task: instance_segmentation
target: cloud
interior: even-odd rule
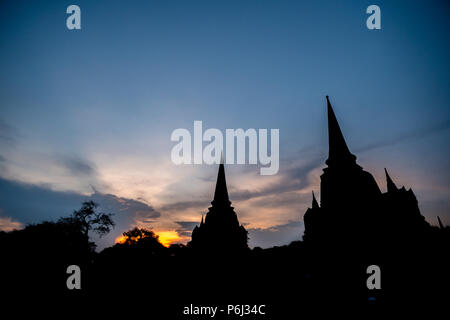
[[[182,201],[170,203],[161,206],[159,209],[160,210],[164,212],[171,212],[195,208],[204,208],[207,204],[208,206],[208,201],[204,201],[199,200],[195,201]]]
[[[97,191],[90,195],[84,195],[73,192],[54,191],[45,186],[28,184],[4,179],[0,178],[0,202],[2,206],[3,213],[18,223],[24,224],[35,223],[45,220],[55,220],[63,216],[67,216],[80,207],[83,201],[92,200],[99,204],[99,210],[103,212],[114,214],[113,219],[117,225],[113,231],[105,237],[95,239],[100,248],[113,244],[116,237],[132,226],[150,223],[160,217],[160,213],[147,203],[140,201],[108,194],[101,193]]]
[[[302,218],[306,209],[311,203],[312,198],[310,190],[318,186],[318,175],[323,162],[323,157],[310,155],[308,160],[306,156],[299,160],[290,162],[274,177],[263,177],[253,171],[243,171],[236,175],[234,169],[229,170],[227,174],[230,197],[240,222],[245,225],[249,233],[249,246],[270,247],[274,245],[284,245],[296,240],[300,240],[304,230]],[[179,214],[194,209],[204,209],[212,199],[202,201],[189,201],[172,203],[159,208],[163,213],[165,209],[179,210]],[[189,240],[194,227],[200,223],[200,214],[202,210],[199,210],[198,214],[192,216],[193,220],[178,220],[175,229],[179,235]],[[210,188],[214,188],[213,181]],[[245,185],[245,189],[238,188]],[[174,218],[179,216],[173,213]]]
[[[0,154],[0,175],[6,174],[7,166],[7,161],[6,153],[16,145],[17,138],[20,136],[16,128],[13,127],[6,123],[4,120],[0,119],[0,149],[2,154]]]
[[[41,148],[37,149],[30,146],[28,141],[30,137],[23,134],[0,118],[0,177],[9,180],[20,181],[27,184],[40,185],[46,185],[57,191],[74,191],[87,194],[92,192],[93,187],[100,189],[107,189],[108,186],[102,180],[95,164],[89,160],[75,154],[64,155],[57,152],[47,151]]]
[[[0,231],[4,231],[9,232],[7,231],[17,230],[23,228],[23,224],[17,221],[13,221],[11,217],[0,217]]]
[[[15,152],[10,152],[4,151],[0,158],[0,177],[12,181],[19,181],[27,184],[45,186],[56,191],[63,191],[87,194],[91,193],[94,188],[104,190],[108,188],[97,171],[96,166],[89,161],[74,155],[72,156],[54,154],[50,154],[40,151],[30,151],[17,146]]]
[[[288,208],[297,210],[301,210],[302,205],[310,205],[312,202],[312,193],[310,192],[303,193],[297,192],[285,192],[283,193],[277,193],[265,196],[265,197],[256,198],[251,201],[252,206],[263,208],[278,208],[281,212],[284,208]]]
[[[99,204],[99,209],[107,213],[113,213],[113,220],[116,224],[115,228],[107,235],[101,238],[94,237],[98,245],[100,250],[105,247],[113,244],[116,238],[120,236],[124,232],[136,226],[139,227],[145,227],[149,228],[153,222],[161,216],[160,212],[155,210],[152,206],[144,202],[138,200],[115,196],[115,195],[96,192],[90,196],[90,199]]]
[[[0,178],[0,193],[1,205],[4,213],[25,224],[38,222],[45,219],[55,219],[70,214],[72,210],[78,208],[83,200],[88,197],[72,192],[63,192],[53,191],[42,185],[33,185]]]
[[[258,174],[256,170],[244,172],[237,176],[231,176],[227,172],[227,181],[230,199],[234,202],[242,202],[267,196],[278,195],[295,191],[299,191],[312,185],[315,181],[311,180],[311,174],[318,168],[320,168],[324,158],[319,156],[315,156],[305,160],[306,156],[300,161],[286,161],[286,165],[282,167],[278,175],[269,177],[263,177]],[[177,201],[160,206],[159,210],[163,212],[169,211],[170,212],[183,211],[191,209],[202,209],[209,206],[211,199],[205,199],[190,201]],[[207,180],[211,184],[210,188],[215,188],[215,181]],[[250,181],[257,181],[256,185],[251,185]],[[247,186],[245,189],[240,186]]]
[[[241,190],[230,193],[234,200],[248,200],[252,198],[294,191],[303,189],[311,185],[310,174],[321,165],[323,159],[317,158],[313,158],[306,161],[292,164],[285,169],[281,171],[278,180],[259,190],[249,191],[251,190]]]
[[[4,121],[4,120],[0,119],[0,146],[4,147],[5,146],[11,146],[15,144],[17,139],[19,136],[17,129],[11,126]]]
[[[176,223],[180,226],[176,231],[180,236],[185,237],[191,237],[192,229],[193,231],[194,227],[200,224],[200,221],[196,222],[188,221],[176,221]]]
[[[247,167],[244,169],[228,166],[227,175],[228,188],[230,197],[241,224],[244,224],[249,231],[250,237],[250,246],[256,246],[269,247],[275,245],[283,245],[300,239],[302,232],[302,217],[307,208],[311,203],[311,189],[315,189],[318,184],[318,175],[323,159],[318,156],[305,156],[298,160],[289,160],[276,176],[260,176],[257,169]],[[206,180],[198,194],[191,200],[176,201],[180,198],[175,194],[172,199],[168,199],[161,205],[157,207],[162,214],[162,218],[152,225],[156,231],[173,230],[177,232],[183,242],[189,242],[193,228],[200,223],[201,215],[206,213],[214,192],[216,173],[213,179]]]
[[[392,138],[376,142],[371,143],[361,147],[355,149],[355,152],[360,153],[371,150],[384,147],[389,146],[395,145],[402,142],[406,142],[412,140],[414,140],[447,130],[450,128],[450,120],[446,120],[446,121],[439,123],[426,127],[420,128],[414,131],[404,133]]]
[[[83,175],[93,176],[97,176],[97,171],[94,165],[88,161],[79,157],[73,156],[61,156],[57,158],[57,162],[67,170],[71,174],[76,176]]]

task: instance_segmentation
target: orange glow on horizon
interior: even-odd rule
[[[182,239],[176,231],[161,231],[159,232],[155,232],[159,237],[158,239],[161,244],[166,247],[168,247],[173,243]]]
[[[120,236],[115,239],[115,243],[117,243],[121,244],[125,243],[125,242],[127,238],[124,236],[122,235]]]
[[[182,240],[182,239],[176,231],[160,231],[154,233],[158,236],[158,240],[163,246],[168,247],[174,242]],[[120,236],[119,236],[115,239],[115,243],[124,244],[127,239],[128,238],[122,235]]]

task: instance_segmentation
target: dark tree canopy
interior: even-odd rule
[[[132,229],[123,233],[124,238],[125,238],[122,244],[130,246],[141,246],[157,248],[163,248],[163,245],[159,242],[158,237],[154,232],[145,228],[140,228],[136,227]]]
[[[100,237],[110,232],[111,228],[115,226],[111,213],[103,213],[97,211],[98,204],[91,200],[83,202],[82,207],[78,210],[74,211],[70,217],[61,218],[58,222],[63,222],[76,225],[80,227],[82,233],[86,236],[88,236],[90,229],[97,233]]]

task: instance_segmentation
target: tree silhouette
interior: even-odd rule
[[[159,242],[158,237],[154,232],[145,228],[140,228],[136,227],[132,229],[123,233],[123,236],[126,238],[122,244],[133,246],[142,246],[149,247],[157,249],[163,248],[163,245]]]
[[[96,211],[98,204],[90,200],[82,203],[82,207],[78,210],[74,211],[70,217],[59,218],[58,222],[71,224],[79,226],[82,233],[88,238],[89,231],[92,230],[97,233],[100,237],[108,233],[115,224],[112,218],[112,214],[110,213],[108,214]]]

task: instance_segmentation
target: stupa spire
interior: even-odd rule
[[[329,156],[326,162],[328,166],[340,163],[355,163],[356,157],[349,150],[339,125],[332,107],[328,96],[326,96],[327,102],[328,123],[329,145]]]
[[[228,194],[226,182],[223,160],[221,158],[221,164],[220,162],[219,168],[215,191],[214,196],[214,198],[212,202],[212,205],[223,204],[227,205],[232,204],[230,203]]]

